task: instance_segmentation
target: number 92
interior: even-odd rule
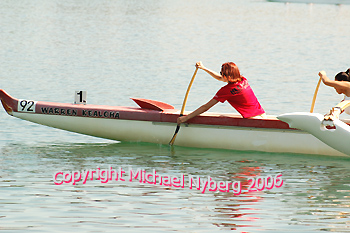
[[[33,113],[35,112],[35,108],[36,102],[31,100],[19,100],[18,103],[18,111],[21,112],[33,112]]]

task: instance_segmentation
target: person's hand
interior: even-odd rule
[[[336,117],[331,114],[326,114],[324,117],[324,121],[333,121],[338,118],[336,118]]]
[[[341,114],[341,109],[337,107],[333,108],[332,108],[329,113],[324,116],[324,120],[327,121],[334,121],[335,119],[339,119],[339,115]]]
[[[203,63],[200,61],[196,63],[196,67],[200,69],[204,69]]]
[[[325,75],[326,77],[326,72],[324,71],[320,71],[319,74],[319,75],[322,79]]]
[[[177,119],[177,124],[179,124],[183,123],[187,121],[187,117],[186,116],[182,116]]]
[[[329,80],[329,78],[327,76],[325,71],[320,71],[319,74],[320,78],[321,78],[323,83],[326,84],[326,82],[330,81]]]

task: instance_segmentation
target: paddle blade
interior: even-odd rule
[[[172,145],[174,144],[178,131],[179,133],[180,125],[177,125],[175,132],[172,138],[169,143],[169,145],[173,146]]]

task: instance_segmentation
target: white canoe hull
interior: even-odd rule
[[[290,127],[291,127],[303,130],[311,134],[323,142],[331,147],[348,155],[350,155],[350,126],[343,122],[338,119],[332,121],[333,127],[329,130],[323,123],[324,116],[320,114],[314,113],[291,113],[285,114],[279,116],[278,118],[283,121],[288,123]]]
[[[174,144],[175,145],[188,147],[213,148],[248,151],[259,151],[268,152],[291,153],[316,154],[342,156],[344,154],[328,146],[310,134],[299,130],[287,129],[272,129],[225,126],[199,125],[182,125]],[[13,116],[26,120],[48,126],[69,131],[113,140],[126,141],[144,142],[164,144],[168,144],[173,134],[176,127],[176,123],[113,119],[75,117],[56,115],[47,115],[17,112],[13,112]]]
[[[176,120],[179,115],[179,110],[168,104],[153,100],[139,99],[133,99],[140,107],[135,107],[92,105],[68,104],[16,99],[7,94],[4,90],[0,90],[0,98],[5,110],[11,115],[18,118],[47,126],[78,133],[103,138],[121,141],[145,142],[163,144],[168,144],[174,134],[177,125]],[[245,119],[236,114],[205,113],[188,121],[189,124],[182,124],[174,145],[189,147],[212,148],[247,151],[254,151],[288,153],[315,154],[343,156],[344,154],[329,146],[312,135],[304,131],[291,128],[287,123],[283,122],[272,116],[265,119]]]

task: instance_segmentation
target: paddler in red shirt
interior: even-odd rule
[[[264,110],[261,106],[246,78],[241,75],[239,70],[235,63],[231,62],[224,63],[221,68],[220,74],[217,73],[203,66],[202,62],[197,62],[196,67],[205,71],[214,78],[220,81],[227,82],[228,84],[222,87],[211,100],[207,103],[203,105],[188,115],[179,117],[176,122],[179,124],[183,123],[196,116],[208,110],[212,107],[219,102],[223,102],[227,101],[241,114],[243,118],[253,118],[262,119],[267,117]]]

